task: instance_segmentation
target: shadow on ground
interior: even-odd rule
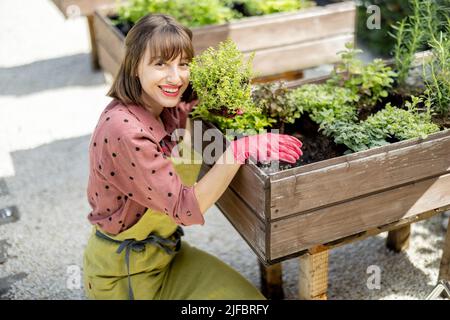
[[[81,287],[68,289],[67,285],[68,277],[67,271],[69,267],[75,266],[82,272],[82,254],[91,228],[87,218],[89,207],[85,196],[88,174],[88,147],[90,135],[75,138],[60,140],[31,149],[11,152],[16,175],[3,178],[9,188],[9,196],[0,198],[0,208],[9,205],[17,205],[21,217],[18,221],[0,226],[0,240],[12,245],[8,249],[3,262],[0,266],[0,296],[4,299],[83,299],[81,278],[76,281]]]
[[[12,67],[0,67],[0,95],[22,96],[47,90],[51,90],[77,86],[84,87],[100,85],[105,83],[103,72],[99,71],[93,71],[91,68],[91,56],[87,52],[78,54],[51,59],[38,61],[28,64]]]

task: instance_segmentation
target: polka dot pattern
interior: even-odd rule
[[[180,115],[184,111],[173,108],[165,108],[160,116],[164,126],[160,122],[153,114],[138,106],[123,106],[114,99],[102,115],[92,137],[92,147],[90,151],[91,168],[88,187],[88,195],[93,211],[87,216],[91,223],[95,223],[105,231],[115,235],[133,226],[144,214],[147,208],[166,214],[177,223],[182,225],[203,224],[204,220],[192,187],[185,186],[177,174],[169,157],[176,143],[171,141],[169,133],[180,126]],[[97,146],[98,141],[103,141],[102,147]]]

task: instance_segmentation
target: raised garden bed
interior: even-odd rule
[[[216,204],[257,255],[262,263],[262,279],[266,286],[281,281],[281,265],[276,263],[301,255],[300,298],[326,298],[327,279],[328,249],[386,231],[390,231],[387,245],[398,252],[407,246],[411,223],[421,220],[450,209],[450,129],[450,123],[446,123],[446,129],[423,138],[412,139],[346,155],[343,150],[326,137],[319,134],[311,121],[302,117],[301,122],[304,155],[300,166],[274,172],[253,163],[242,166],[228,188]],[[441,267],[441,277],[449,277],[449,250],[448,246]],[[291,82],[290,87],[294,88],[309,83],[323,83],[328,77],[317,79]],[[220,131],[210,123],[202,122],[202,130],[213,129],[220,135]],[[296,122],[291,128],[286,127],[285,133],[296,135],[295,128],[301,124]],[[202,175],[208,172],[209,166],[203,165]],[[203,150],[209,143],[204,142]],[[269,266],[275,264],[275,269]]]
[[[278,75],[282,77],[297,75],[304,69],[326,63],[334,63],[338,60],[337,52],[344,49],[345,43],[354,41],[356,9],[353,1],[345,1],[337,3],[306,9],[292,13],[280,13],[262,16],[244,18],[230,23],[192,28],[194,48],[196,55],[209,47],[214,46],[229,37],[235,41],[241,51],[248,55],[252,52],[257,52],[253,61],[254,69],[260,77]],[[94,18],[94,27],[100,66],[107,72],[113,75],[117,72],[125,52],[124,43],[125,35],[114,25],[110,18],[116,16],[116,7],[110,6],[97,9]]]

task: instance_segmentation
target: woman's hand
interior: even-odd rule
[[[249,136],[246,136],[231,142],[234,158],[239,164],[244,164],[246,159],[251,157],[260,162],[264,162],[276,160],[280,160],[291,163],[295,163],[303,153],[301,152],[302,142],[295,137],[283,134],[267,133]]]
[[[282,134],[268,133],[244,137],[232,142],[230,147],[220,156],[216,163],[198,183],[194,187],[195,194],[198,200],[200,210],[203,213],[215,203],[223,194],[242,164],[251,156],[256,159],[261,161],[274,160],[281,160],[293,163],[302,155],[301,147],[302,143],[294,137]],[[234,157],[235,161],[231,163],[226,159],[231,159]]]

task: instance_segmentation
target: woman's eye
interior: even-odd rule
[[[158,61],[154,64],[157,66],[163,66],[165,63],[162,61]]]
[[[189,63],[181,63],[180,66],[187,67],[189,66]]]

